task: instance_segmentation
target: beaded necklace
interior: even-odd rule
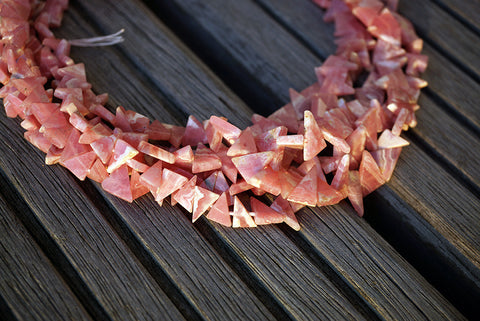
[[[401,150],[408,142],[400,136],[401,132],[416,125],[415,113],[420,89],[428,84],[418,76],[426,69],[428,58],[421,53],[423,43],[408,20],[396,13],[396,1],[318,0],[313,1],[326,10],[324,20],[335,22],[337,51],[315,70],[318,82],[300,92],[290,89],[291,101],[268,117],[252,115],[253,125],[242,130],[222,117],[214,116],[203,122],[190,115],[186,127],[165,124],[119,106],[113,114],[106,106],[108,94],[96,95],[87,80],[83,63],[75,63],[70,56],[70,46],[112,45],[121,41],[121,32],[105,37],[75,40],[56,39],[50,28],[59,27],[69,0],[36,1],[22,0],[4,0],[0,5],[0,54],[0,94],[8,117],[21,117],[27,140],[46,154],[46,165],[61,164],[81,180],[89,178],[99,183],[108,192],[130,202],[150,192],[160,206],[167,197],[173,205],[178,204],[191,213],[193,223],[203,214],[209,219],[225,226],[245,227],[284,222],[296,230],[301,228],[294,214],[303,207],[334,205],[347,197],[359,215],[363,215],[363,198],[390,179]],[[354,87],[360,76],[365,79],[360,86]]]

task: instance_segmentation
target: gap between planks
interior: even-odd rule
[[[417,33],[427,43],[447,58],[466,74],[468,75],[478,83],[480,82],[480,55],[475,44],[479,42],[479,37],[464,26],[442,9],[435,3],[431,1],[414,2],[410,1],[399,1],[399,11],[404,13],[410,20],[415,27]]]
[[[111,320],[110,316],[96,299],[82,279],[78,274],[78,272],[63,254],[63,252],[38,220],[37,218],[19,192],[18,187],[11,181],[3,170],[0,170],[0,194],[4,196],[6,201],[11,207],[15,209],[15,214],[41,249],[45,254],[56,270],[92,318],[99,320]]]
[[[373,193],[365,198],[365,206],[368,210],[365,216],[371,226],[376,230],[408,261],[433,285],[442,291],[443,295],[457,306],[464,314],[472,319],[476,316],[476,302],[480,302],[480,281],[478,269],[457,250],[452,244],[448,242],[435,230],[431,230],[426,222],[408,214],[409,206],[390,189],[382,188],[377,193]],[[417,240],[421,236],[424,243],[420,247]],[[396,210],[388,210],[392,208]]]
[[[461,1],[453,0],[430,0],[437,4],[441,8],[456,19],[463,24],[473,32],[480,36],[480,25],[478,17],[480,16],[480,7],[478,2],[465,0]]]
[[[35,319],[40,320],[56,319],[73,320],[93,320],[94,315],[89,315],[85,309],[72,292],[68,284],[29,233],[18,217],[16,212],[23,209],[14,206],[15,204],[9,203],[3,195],[5,183],[2,181],[0,188],[0,269],[2,273],[0,279],[0,316],[9,320]]]
[[[181,288],[182,284],[176,284],[174,279],[165,271],[151,246],[149,246],[148,241],[138,235],[135,231],[122,216],[97,184],[90,181],[84,181],[79,183],[79,187],[86,193],[96,206],[118,235],[130,249],[132,253],[141,263],[176,306],[188,320],[203,320],[208,319],[201,310]]]

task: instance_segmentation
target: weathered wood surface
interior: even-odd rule
[[[0,309],[5,314],[21,319],[28,319],[33,315],[42,320],[65,319],[91,320],[85,309],[74,295],[55,268],[35,242],[35,241],[18,219],[4,198],[0,196],[0,252],[1,256],[0,267],[2,274],[0,281],[0,290],[5,301],[0,303],[6,305]]]
[[[480,34],[480,22],[478,18],[480,15],[480,7],[478,1],[466,1],[444,0],[432,0],[453,16],[466,25],[471,29],[478,34]]]
[[[412,2],[399,7],[429,39],[425,51],[430,57],[430,68],[425,76],[431,85],[420,99],[419,126],[406,135],[413,145],[405,148],[392,181],[367,199],[367,220],[357,217],[346,202],[327,208],[303,211],[298,215],[302,230],[295,233],[284,226],[237,230],[223,228],[202,218],[193,225],[183,210],[167,205],[160,208],[150,196],[129,204],[101,192],[97,184],[78,181],[60,166],[44,167],[41,154],[24,141],[17,121],[0,117],[1,218],[0,265],[8,268],[0,274],[0,311],[12,319],[41,319],[49,313],[82,319],[182,319],[230,320],[385,319],[459,319],[475,316],[480,295],[480,230],[479,115],[478,61],[468,61],[478,55],[474,41],[479,36],[460,23],[457,16],[444,9],[450,1],[441,0],[442,6],[428,6],[428,21],[417,21],[420,8]],[[315,81],[313,70],[333,50],[333,27],[321,22],[321,11],[307,0],[207,1],[148,1],[150,9],[138,1],[74,1],[58,34],[70,38],[86,37],[126,28],[126,43],[110,48],[73,49],[74,60],[85,62],[89,78],[97,92],[110,92],[112,107],[119,104],[165,122],[184,124],[189,113],[203,120],[213,114],[225,116],[239,127],[247,127],[252,111],[267,114],[288,101],[288,88],[302,89]],[[466,38],[450,40],[444,38],[451,33],[468,34]],[[34,308],[18,312],[21,305]],[[28,265],[38,261],[33,271]],[[43,299],[47,304],[36,306]]]

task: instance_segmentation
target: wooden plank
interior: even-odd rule
[[[387,185],[365,198],[366,216],[368,222],[407,260],[412,263],[417,270],[468,318],[474,318],[477,312],[476,304],[480,299],[480,276],[478,268],[438,231],[432,228],[432,225],[414,211],[399,194]]]
[[[398,306],[394,307],[390,310],[384,307],[378,309],[378,305],[385,304],[385,302],[389,296],[405,296],[403,288],[397,284],[403,282],[400,280],[396,280],[394,285],[391,284],[391,279],[385,273],[383,277],[385,284],[382,284],[382,288],[386,283],[387,290],[383,291],[376,291],[378,284],[378,280],[375,282],[367,282],[364,280],[360,282],[361,284],[350,285],[357,291],[363,293],[363,287],[369,288],[374,297],[363,298],[366,300],[370,300],[375,303],[375,308],[383,311],[390,311],[391,314],[387,315],[381,317],[394,318],[392,315],[396,315],[398,316],[402,313],[405,313],[419,316],[420,315],[428,314],[432,316],[436,315],[438,316],[443,315],[444,317],[449,314],[459,316],[451,306],[439,296],[437,292],[424,283],[419,275],[412,271],[413,277],[417,280],[416,285],[423,284],[421,287],[423,291],[430,293],[429,295],[418,295],[417,297],[421,300],[427,300],[421,303],[417,302],[413,303],[410,299],[405,300],[408,306],[403,308]],[[144,60],[144,65],[141,69],[151,73],[152,77],[155,77],[160,84],[161,82],[161,78],[157,76],[155,64],[148,60]],[[239,11],[223,5],[225,4],[223,1],[222,5],[218,5],[212,4],[212,6],[225,7],[230,11],[238,15]],[[155,46],[151,46],[150,43],[143,43],[144,50],[150,51],[155,49]],[[405,272],[402,266],[406,262],[395,262],[389,262],[396,265],[400,265],[399,269],[400,273],[405,273]],[[371,259],[368,254],[368,250],[365,250],[366,253],[362,256],[362,260],[371,261]],[[230,110],[224,110],[222,114],[228,117],[233,116]],[[231,17],[216,13],[210,15],[215,16],[224,17],[223,19],[227,20]],[[262,15],[262,19],[268,27],[269,26],[268,17]],[[354,244],[347,245],[352,252],[359,244]],[[204,13],[208,15],[209,13],[203,12],[207,8],[205,3],[202,7],[202,15]],[[447,306],[446,310],[439,310],[439,306]],[[185,3],[185,6],[190,8],[192,7],[192,3]],[[377,275],[374,272],[370,273],[365,270],[365,274]],[[382,246],[379,247],[383,250],[390,251]],[[392,303],[388,303],[389,308],[395,304]],[[189,16],[184,16],[187,21],[191,17]],[[236,113],[241,115],[241,111],[237,111]],[[91,12],[90,15],[95,15],[95,12]],[[400,314],[397,309],[402,309]],[[244,249],[240,245],[238,249]],[[441,301],[443,303],[435,302],[437,300]],[[385,264],[382,266],[388,266],[389,264]],[[355,282],[360,281],[355,278]],[[220,29],[222,27],[218,26],[216,27]],[[292,43],[286,43],[290,46]],[[422,305],[422,309],[418,307]],[[138,59],[132,58],[136,61]],[[248,115],[243,114],[244,117]],[[258,9],[255,13],[259,12]],[[243,5],[246,2],[242,2]],[[249,13],[252,13],[250,9]],[[143,29],[143,26],[139,27]],[[244,39],[243,43],[246,43]],[[244,119],[243,122],[247,122]],[[351,211],[349,215],[352,215]],[[339,233],[340,236],[343,233]],[[375,245],[375,242],[371,243]],[[359,246],[365,246],[363,244]],[[246,257],[244,255],[240,257]],[[375,262],[373,265],[377,265]],[[416,291],[414,288],[412,291]],[[191,15],[196,16],[198,15]]]
[[[11,313],[16,319],[47,320],[57,319],[62,320],[91,320],[91,318],[56,270],[8,205],[4,198],[0,195],[0,271],[0,294]]]
[[[423,92],[430,96],[438,97],[439,103],[445,106],[445,109],[458,116],[460,122],[465,126],[469,125],[477,134],[480,130],[480,115],[476,106],[477,102],[479,98],[480,84],[465,74],[457,67],[426,43],[423,53],[429,56],[429,65],[427,70],[424,75],[425,80],[427,80],[429,85]]]
[[[117,213],[120,223],[127,227],[154,259],[182,289],[198,309],[210,319],[231,319],[252,317],[258,320],[262,315],[267,319],[271,317],[255,301],[233,270],[224,263],[212,249],[178,207],[172,209],[167,203],[161,208],[150,198],[141,199],[132,206],[110,195],[103,194],[109,201]],[[267,239],[263,235],[263,230],[250,231],[254,236],[244,237],[245,230],[232,232],[237,236],[236,246],[242,248],[250,247],[254,251],[249,260],[249,264],[240,261],[241,267],[236,267],[236,272],[255,292],[264,287],[264,293],[259,293],[260,299],[268,305],[269,301],[279,302],[269,309],[283,309],[275,314],[281,319],[289,318],[300,319],[321,317],[339,319],[349,318],[360,319],[365,318],[339,291],[323,272],[301,255],[301,251],[277,229],[271,229]],[[103,63],[108,58],[110,64],[126,66],[113,50],[94,52],[96,60],[89,51],[78,50],[77,55],[83,61],[88,61],[86,69],[108,72],[110,66]],[[132,86],[139,92],[134,95],[123,93],[122,85],[128,86],[137,74],[131,69],[129,79],[112,88],[112,95],[124,98],[123,102],[132,105],[137,103],[136,96],[147,97],[149,102],[156,99],[149,87],[141,88],[141,82]],[[181,52],[169,38],[169,32],[158,23],[152,22],[148,30],[155,28],[155,34],[166,33],[165,38],[158,42],[162,47],[156,48],[156,52],[170,51],[177,59],[188,59],[191,54]],[[69,12],[62,33],[68,34],[76,32],[75,36],[83,37],[88,35],[77,34],[82,30],[73,27],[85,23],[75,14],[76,20],[71,19],[74,13]],[[142,12],[142,7],[132,7],[129,2],[121,3],[117,2],[108,10],[115,13],[111,17],[122,17],[125,12]],[[206,72],[202,77],[199,73],[196,77],[210,87],[205,89],[214,92],[221,90],[228,94],[229,90],[216,84],[213,77]],[[143,105],[138,104],[137,111],[144,113],[162,113],[161,109],[152,112],[151,104]],[[121,23],[131,31],[138,27],[138,21],[121,19]],[[188,70],[205,68],[186,65],[185,61],[181,66],[186,78],[196,79],[188,76]],[[191,96],[182,98],[194,105],[200,92],[193,92]],[[230,103],[233,109],[241,110],[242,105],[238,98]],[[137,50],[138,46],[124,46],[124,50],[142,54]],[[92,12],[91,17],[97,17],[91,8],[87,4],[81,11]],[[124,78],[112,70],[109,75],[117,80]],[[305,272],[300,276],[289,272],[295,268]],[[189,80],[184,86],[200,86]],[[118,23],[117,19],[111,18],[108,23]],[[210,227],[211,233],[219,233]],[[287,250],[289,254],[287,262],[285,256]],[[150,50],[149,46],[144,45],[145,50]],[[160,57],[160,61],[170,62]],[[155,69],[164,68],[157,65]],[[289,282],[279,280],[294,280]]]
[[[311,211],[310,209],[300,210],[298,219],[303,229],[299,232],[287,232],[297,243],[302,244],[303,255],[319,266],[327,265],[341,281],[363,299],[364,304],[368,304],[380,319],[393,320],[419,318],[433,319],[438,318],[464,318],[440,294],[427,284],[423,278],[412,268],[381,238],[363,220],[362,222],[344,201],[339,207],[334,207]],[[240,255],[250,257],[257,255],[256,250],[246,246],[235,248]],[[233,244],[238,242],[239,235],[231,236],[232,232],[226,229],[223,237],[229,240]],[[303,275],[309,275],[300,267],[295,270],[289,270],[288,273],[299,273]],[[263,274],[272,273],[260,265],[259,269]]]
[[[474,305],[480,298],[480,264],[479,257],[480,241],[478,210],[480,203],[478,196],[466,189],[439,165],[428,161],[429,156],[416,145],[412,145],[405,149],[400,157],[399,163],[392,179],[386,186],[376,192],[375,199],[384,198],[379,202],[393,204],[395,209],[393,213],[388,213],[387,209],[379,209],[385,217],[378,218],[384,221],[383,225],[388,225],[382,233],[386,233],[393,228],[397,234],[404,230],[404,236],[395,236],[395,242],[400,243],[399,248],[411,247],[413,253],[410,257],[432,283],[440,288],[441,292],[454,303],[464,313],[471,318],[475,315]],[[431,170],[419,179],[419,169],[427,166]],[[437,262],[434,267],[430,261]]]
[[[477,31],[477,34],[480,30],[480,22],[478,18],[480,15],[480,7],[477,1],[466,1],[444,0],[434,0],[435,2],[450,13],[457,17],[462,21],[465,21]]]
[[[438,163],[440,156],[448,163],[447,166],[455,171],[458,176],[465,175],[457,179],[467,184],[473,185],[473,189],[480,191],[480,138],[466,128],[462,127],[462,123],[456,119],[454,119],[442,108],[427,95],[422,95],[419,100],[421,108],[417,114],[419,121],[418,126],[409,132],[411,138],[427,145],[429,149],[434,151],[438,157],[434,158]]]
[[[12,195],[9,201],[15,202],[13,206],[28,206],[32,211],[22,210],[22,221],[31,225],[28,230],[36,232],[38,241],[45,242],[44,246],[54,253],[55,263],[69,279],[69,284],[92,316],[96,319],[102,318],[123,319],[148,319],[155,315],[162,315],[165,319],[174,320],[182,319],[182,315],[167,297],[159,286],[132,255],[127,247],[118,237],[94,205],[77,186],[75,178],[62,168],[44,166],[44,155],[25,141],[18,121],[1,117],[0,122],[0,150],[0,165],[6,177],[19,194]]]
[[[278,29],[278,25],[264,13],[260,16],[252,15],[246,12],[251,4],[245,6],[242,2],[230,3],[215,9],[213,4],[205,4],[195,1],[190,1],[183,3],[154,1],[149,2],[159,16],[171,22],[172,30],[189,30],[191,34],[185,36],[200,54],[207,53],[215,65],[219,65],[229,70],[223,72],[232,76],[230,69],[237,71],[234,78],[239,80],[234,85],[236,90],[241,91],[243,87],[247,87],[249,92],[255,93],[260,91],[254,87],[262,86],[261,95],[267,95],[270,99],[269,103],[255,106],[255,111],[270,114],[289,99],[288,89],[292,87],[301,90],[315,81],[313,66],[321,65],[321,60],[313,54],[305,50],[297,51],[291,50],[291,43],[285,42],[283,37],[272,37],[272,30]],[[304,61],[305,65],[312,66],[306,73],[291,61]],[[248,28],[245,27],[245,17],[249,17],[248,22]],[[263,50],[270,47],[272,50]],[[271,83],[271,87],[265,85]],[[280,52],[288,54],[277,54]]]
[[[203,313],[211,319],[226,320],[235,320],[249,317],[256,320],[265,318],[256,311],[259,302],[255,302],[245,294],[245,289],[239,291],[239,278],[249,285],[252,291],[257,293],[259,301],[268,306],[278,319],[311,320],[320,319],[348,319],[365,320],[374,317],[373,313],[354,306],[321,270],[310,262],[294,244],[277,229],[272,227],[254,229],[232,230],[208,222],[203,218],[195,225],[205,225],[203,233],[199,233],[192,224],[189,215],[183,216],[179,208],[164,204],[161,208],[150,198],[141,201],[137,209],[109,195],[105,195],[135,234],[143,240],[146,246],[168,271],[172,277],[193,300],[204,304]],[[205,237],[216,243],[217,250],[230,245],[234,250],[222,253],[223,260],[219,258],[217,253],[213,253],[210,245],[206,244]],[[165,250],[166,243],[175,246],[178,252]],[[224,260],[230,261],[232,268],[219,264]],[[184,236],[184,240],[179,240],[179,236]],[[239,308],[246,310],[238,313]],[[231,242],[224,245],[225,240]],[[302,271],[299,275],[295,270]]]
[[[449,304],[434,305],[436,300],[444,300],[439,293],[423,286],[419,289],[418,284],[424,283],[417,271],[408,264],[404,260],[397,252],[392,250],[382,237],[375,233],[365,220],[357,217],[352,213],[345,215],[349,210],[349,204],[343,202],[337,206],[324,208],[320,211],[304,210],[302,214],[304,225],[302,237],[315,247],[315,255],[327,259],[334,269],[342,271],[342,276],[361,291],[366,299],[379,310],[381,315],[387,319],[410,319],[414,317],[429,319],[463,319]],[[391,286],[387,280],[394,282],[397,288],[392,292]],[[318,224],[315,220],[320,220],[323,224]],[[403,305],[409,306],[404,310]],[[430,298],[425,301],[426,297]]]
[[[95,21],[88,20],[97,25],[100,31],[106,34],[113,33],[124,27],[129,20],[135,19],[135,26],[127,28],[125,45],[144,51],[145,55],[132,55],[131,57],[134,67],[148,76],[144,81],[151,82],[161,88],[163,97],[168,101],[167,106],[172,107],[168,119],[160,105],[158,109],[154,106],[149,110],[154,118],[167,122],[179,121],[183,126],[186,122],[188,115],[193,114],[199,119],[208,119],[212,114],[219,115],[224,110],[234,110],[234,96],[232,92],[227,90],[220,92],[212,92],[210,86],[223,86],[213,73],[204,67],[199,60],[194,56],[179,55],[178,49],[186,51],[187,49],[179,40],[173,37],[173,33],[163,28],[161,33],[157,33],[157,28],[162,28],[158,23],[152,27],[151,22],[154,17],[148,10],[142,10],[142,15],[126,11],[118,12],[118,8],[112,8],[109,2],[99,5],[90,1],[85,3],[77,3],[78,7],[92,8],[88,13],[88,19],[95,17]],[[112,10],[117,10],[120,17],[112,22],[102,18],[112,15]],[[242,127],[247,124],[240,116],[235,116],[230,120]],[[156,68],[156,73],[152,76],[151,70],[157,65],[159,60],[164,62],[161,68]],[[203,93],[195,100],[191,100],[195,93]],[[172,46],[161,47],[163,43],[172,43]],[[132,5],[127,1],[122,1],[123,6]],[[150,50],[144,49],[147,42],[151,46]],[[235,107],[245,109],[246,105],[239,105]],[[106,78],[111,84],[111,79],[107,73]],[[158,80],[169,80],[160,84]],[[121,68],[121,67],[111,65],[111,68]],[[178,91],[182,93],[178,95],[173,95]],[[135,18],[143,15],[144,19]],[[179,66],[186,66],[182,71]],[[213,106],[212,101],[219,102]],[[195,81],[190,87],[186,85],[191,83]],[[206,73],[211,79],[205,78]],[[183,111],[183,118],[179,117]],[[131,3],[137,4],[138,0]],[[127,78],[128,73],[124,73]],[[176,107],[180,111],[175,111]]]
[[[401,156],[399,165],[389,186],[414,209],[473,263],[480,269],[480,223],[478,210],[480,206],[480,200],[465,188],[436,163],[432,162],[425,152],[415,145],[411,145]],[[428,168],[430,171],[424,171],[420,174],[420,168]]]
[[[479,40],[478,36],[436,5],[429,1],[399,1],[399,5],[398,10],[413,22],[419,35],[424,38],[431,44],[440,49],[456,62],[461,64],[473,73],[473,77],[478,81],[480,78],[480,54],[477,44]],[[459,1],[463,3],[468,1]]]

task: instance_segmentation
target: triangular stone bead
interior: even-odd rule
[[[304,126],[305,130],[304,137],[304,146],[303,157],[305,161],[307,161],[313,158],[321,151],[326,147],[322,132],[315,119],[313,115],[310,111],[305,111],[304,116]]]
[[[210,220],[214,221],[228,227],[232,227],[232,222],[229,210],[227,199],[227,195],[226,193],[222,193],[210,210],[207,215],[206,217]]]
[[[255,214],[254,219],[256,224],[259,225],[273,224],[282,223],[284,220],[284,215],[276,211],[254,197],[251,197],[250,200],[252,210]]]
[[[233,220],[232,227],[236,228],[241,227],[256,227],[256,224],[251,216],[237,196],[235,196],[234,199],[234,203]]]
[[[215,193],[201,187],[195,185],[194,190],[195,190],[194,195],[193,205],[192,222],[194,222],[206,211],[212,206],[219,197],[219,195]]]
[[[287,200],[293,202],[305,205],[312,206],[316,206],[317,202],[317,167],[312,167],[311,169],[303,178],[293,190],[288,197]]]
[[[103,180],[102,184],[102,188],[107,192],[120,198],[128,202],[132,202],[133,200],[129,176],[128,169],[126,165],[122,165],[121,167],[111,173],[110,176]]]
[[[227,152],[227,156],[232,157],[238,156],[255,153],[257,152],[257,150],[254,138],[251,129],[248,127],[243,131],[233,145],[229,148]]]

